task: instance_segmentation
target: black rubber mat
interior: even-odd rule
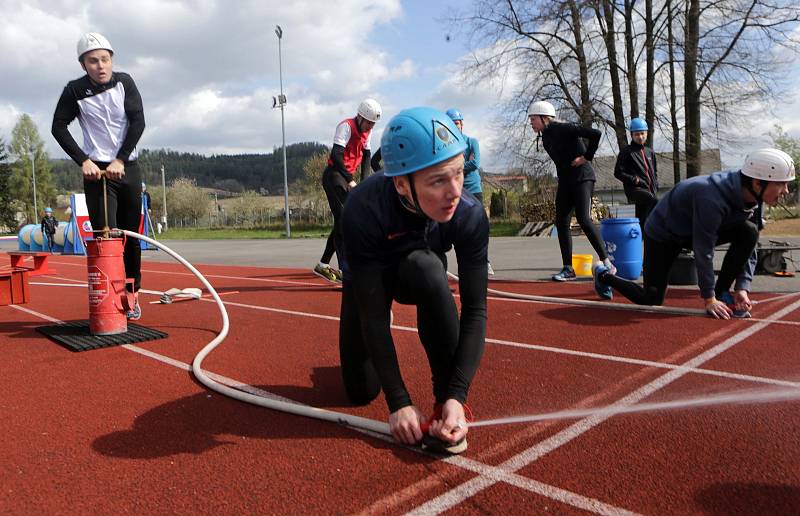
[[[105,348],[120,345],[160,339],[168,337],[166,333],[128,322],[128,332],[113,335],[97,336],[89,334],[89,320],[84,320],[55,325],[37,327],[36,330],[69,349],[76,352]]]

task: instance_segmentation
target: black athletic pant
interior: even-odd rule
[[[334,230],[332,229],[328,236],[326,241],[326,245],[320,260],[321,263],[329,264],[335,251],[334,234]],[[338,266],[341,267],[341,264]]]
[[[671,267],[682,249],[692,247],[691,242],[661,242],[652,239],[644,235],[644,246],[643,286],[607,273],[599,277],[602,283],[609,285],[631,301],[640,305],[662,305],[665,297]],[[759,232],[755,224],[749,221],[744,221],[736,226],[719,233],[716,245],[730,243],[729,248],[726,253],[715,286],[715,295],[718,299],[721,294],[729,291],[737,276],[741,273],[757,244]]]
[[[348,181],[337,171],[331,167],[326,167],[322,176],[322,183],[334,221],[334,225],[332,231],[334,247],[336,252],[339,263],[339,268],[343,270],[343,245],[342,241],[341,220],[342,210],[348,194],[351,188]]]
[[[459,342],[459,321],[457,308],[448,284],[444,257],[429,250],[416,250],[408,254],[403,260],[388,267],[382,272],[388,307],[394,301],[404,304],[417,306],[417,323],[419,335],[431,368],[434,394],[436,402],[446,402],[448,384],[451,377],[450,368]],[[340,356],[344,385],[349,398],[354,404],[361,405],[369,403],[380,393],[381,383],[361,331],[362,322],[386,324],[381,321],[363,321],[363,315],[359,311],[352,282],[345,278],[343,285],[340,328]],[[359,297],[369,293],[359,291]]]
[[[628,201],[635,205],[635,216],[639,219],[640,227],[644,232],[645,223],[647,218],[657,202],[657,198],[653,193],[646,189],[640,188],[635,188],[626,192]]]
[[[107,180],[107,187],[108,227],[138,232],[141,213],[141,174],[137,162],[127,162],[125,166],[125,175],[119,180]],[[84,189],[89,215],[93,230],[97,231],[102,230],[105,225],[103,194],[103,179],[96,181],[84,181]],[[123,255],[126,277],[135,279],[133,292],[137,292],[141,284],[141,249],[139,240],[126,237]],[[109,163],[94,162],[101,170],[105,170]]]
[[[555,225],[557,230],[563,265],[572,267],[572,240],[570,232],[570,223],[573,211],[581,228],[601,260],[608,258],[604,243],[597,228],[592,222],[591,213],[591,205],[594,186],[594,181],[583,181],[576,184],[570,184],[559,182],[556,197],[556,214]]]

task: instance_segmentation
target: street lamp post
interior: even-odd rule
[[[37,199],[36,186],[35,163],[35,150],[31,148],[31,158],[32,178],[33,192],[34,214],[33,218],[35,222],[38,218],[38,210]]]
[[[162,191],[163,193],[163,210],[162,221],[165,231],[167,228],[167,201],[165,179],[165,169],[163,163],[160,168],[161,168]]]
[[[276,25],[275,32],[278,38],[279,56],[280,95],[276,100],[273,96],[273,107],[280,107],[281,113],[282,142],[283,144],[283,163],[284,191],[285,219],[287,239],[291,237],[289,209],[288,194],[288,179],[287,168],[286,147],[285,130],[284,109],[286,102],[286,98],[283,93],[282,76],[282,66],[281,41],[283,32],[280,26]]]

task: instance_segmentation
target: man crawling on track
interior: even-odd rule
[[[665,296],[670,269],[683,247],[694,250],[700,293],[704,300],[707,313],[715,318],[749,317],[752,304],[749,298],[749,290],[756,264],[756,248],[762,223],[761,215],[763,203],[774,204],[788,191],[788,184],[795,179],[795,166],[792,158],[784,152],[776,149],[767,148],[754,151],[747,156],[741,169],[695,177],[681,182],[659,201],[648,218],[644,230],[644,278],[642,286],[613,275],[603,263],[594,266],[595,290],[604,299],[612,299],[612,287],[636,304],[647,305],[662,305]],[[717,280],[714,276],[713,260],[715,245],[729,243]],[[733,296],[729,291],[732,284],[735,290]]]
[[[370,177],[351,193],[343,210],[344,274],[340,324],[340,355],[344,385],[349,398],[355,404],[368,404],[383,390],[390,411],[389,424],[393,436],[404,445],[422,442],[423,449],[457,454],[466,450],[467,425],[464,402],[483,353],[486,329],[488,220],[482,206],[469,196],[462,197],[464,137],[447,115],[431,108],[419,107],[402,111],[390,120],[380,140],[385,172]],[[419,335],[431,368],[435,403],[433,414],[429,419],[414,405],[402,379],[390,328],[390,310],[393,301],[416,306]],[[458,263],[461,318],[448,285],[445,252],[454,247]]]

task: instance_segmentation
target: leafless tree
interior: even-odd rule
[[[464,68],[465,79],[500,81],[499,92],[505,93],[496,127],[507,134],[505,150],[521,160],[533,150],[525,124],[520,123],[526,108],[533,100],[548,99],[561,108],[558,115],[582,124],[603,123],[614,130],[617,147],[627,143],[625,116],[640,116],[640,65],[645,64],[645,118],[651,128],[659,126],[672,142],[675,157],[683,141],[688,176],[698,175],[703,132],[713,128],[719,142],[745,117],[748,107],[757,101],[767,103],[785,87],[783,68],[799,46],[795,30],[800,19],[800,4],[795,0],[547,0],[515,1],[477,0],[469,13],[454,16],[453,21],[463,26],[474,52]],[[656,98],[656,91],[663,91],[660,102]]]

